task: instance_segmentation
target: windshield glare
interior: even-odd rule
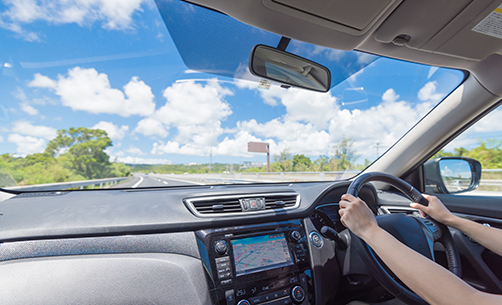
[[[1,67],[0,134],[0,186],[18,190],[38,190],[118,187],[145,187],[196,184],[339,180],[352,177],[373,162],[397,141],[415,124],[463,81],[464,74],[459,71],[405,62],[354,51],[341,51],[292,40],[285,50],[327,66],[332,73],[332,88],[327,94],[286,87],[251,76],[247,67],[251,50],[257,43],[276,47],[282,37],[241,23],[225,15],[180,1],[129,0],[79,6],[78,1],[3,2],[0,6]],[[250,142],[261,143],[250,151]]]

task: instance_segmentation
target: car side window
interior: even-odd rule
[[[431,193],[470,194],[480,196],[487,195],[492,196],[498,193],[502,196],[502,123],[502,105],[490,113],[461,134],[432,157],[424,166],[426,181],[426,192]]]

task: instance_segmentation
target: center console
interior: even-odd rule
[[[306,234],[302,224],[299,220],[290,221],[261,225],[233,227],[218,229],[197,231],[196,236],[201,256],[207,275],[214,303],[222,305],[281,305],[308,304],[312,303],[313,286]]]

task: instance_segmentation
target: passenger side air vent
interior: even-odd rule
[[[240,203],[238,198],[219,198],[205,201],[193,201],[193,206],[199,213],[204,214],[224,213],[233,212],[240,212],[242,211]]]
[[[249,214],[257,214],[274,213],[279,210],[294,209],[298,207],[300,202],[300,195],[295,193],[273,193],[271,194],[257,194],[235,195],[228,195],[209,197],[202,197],[185,199],[184,202],[191,212],[200,217],[208,217],[231,216]]]

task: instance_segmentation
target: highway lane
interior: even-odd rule
[[[200,185],[197,183],[183,181],[161,177],[155,175],[141,174],[135,174],[135,177],[131,180],[127,182],[116,185],[110,188],[137,188],[160,187],[170,187],[174,186],[195,185]]]

